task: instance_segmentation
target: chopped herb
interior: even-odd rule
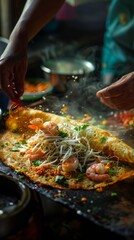
[[[34,166],[38,166],[43,162],[39,159],[37,160],[33,160],[32,162]]]
[[[59,135],[64,138],[64,137],[68,137],[68,133],[61,131],[59,131]]]
[[[16,142],[15,145],[16,147],[21,148],[23,146],[21,145],[27,144],[26,140],[22,140],[21,142]]]
[[[85,125],[75,127],[74,129],[77,131],[85,130],[89,125],[85,124]]]
[[[62,116],[65,117],[67,117],[67,114],[63,114],[62,112]]]
[[[103,144],[105,144],[107,140],[105,137],[101,137],[103,138],[100,138],[100,142]]]
[[[94,187],[96,183],[92,181],[90,183],[91,188],[92,187]]]
[[[117,193],[115,192],[113,192],[112,191],[111,196],[117,196]]]
[[[114,169],[110,169],[109,171],[108,169],[108,174],[112,176],[113,175],[115,175],[115,170]]]
[[[16,147],[20,148],[21,147],[21,143],[20,142],[16,142],[15,145]]]
[[[3,117],[4,117],[9,115],[9,111],[7,109],[5,112],[4,110]]]
[[[47,177],[41,176],[40,179],[42,182],[49,180],[51,180]]]
[[[28,169],[25,167],[22,168],[23,171],[27,171]]]
[[[10,148],[8,149],[12,152],[19,152],[20,150],[16,148]]]
[[[77,181],[82,181],[83,179],[83,174],[81,173],[79,173],[77,177],[78,178],[73,178]]]
[[[64,178],[65,180],[64,176],[58,175],[55,177],[55,182],[61,182]]]
[[[104,124],[99,124],[98,127],[102,129],[105,129],[106,127],[106,125]]]
[[[0,146],[3,147],[8,146],[8,143],[6,141],[5,143],[1,142],[0,141]]]
[[[64,176],[58,175],[55,177],[55,182],[60,184],[66,187],[68,186],[68,184]]]
[[[27,142],[24,138],[22,141],[22,145],[23,143],[24,145],[28,143]]]

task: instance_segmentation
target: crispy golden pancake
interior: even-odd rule
[[[134,170],[133,166],[134,162],[134,150],[120,139],[108,132],[90,124],[84,124],[80,121],[50,113],[39,110],[26,107],[20,107],[10,113],[6,121],[6,130],[1,132],[0,137],[0,157],[2,162],[13,169],[22,173],[31,180],[39,185],[49,186],[54,188],[65,189],[83,189],[87,190],[94,189],[98,189],[130,177],[134,176]]]

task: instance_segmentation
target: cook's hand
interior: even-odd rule
[[[27,69],[28,60],[27,59],[27,46],[20,46],[20,42],[18,45],[16,41],[13,45],[13,43],[10,44],[10,42],[2,55],[0,59],[0,86],[1,90],[5,92],[13,102],[17,102],[22,95],[24,91],[24,80]]]
[[[120,110],[129,110],[133,108],[134,108],[134,72],[132,72],[125,75],[117,81],[109,86],[97,92],[96,95],[100,100],[103,103],[110,108]]]

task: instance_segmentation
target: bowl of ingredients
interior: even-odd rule
[[[41,68],[43,70],[45,79],[50,81],[50,82],[54,88],[55,89],[60,92],[62,92],[66,91],[67,86],[66,86],[69,80],[78,81],[82,78],[87,76],[92,72],[96,69],[95,68],[93,64],[89,61],[81,59],[67,58],[58,59],[52,59],[45,61]]]
[[[28,100],[32,101],[37,100],[48,94],[52,92],[53,88],[50,82],[49,81],[45,81],[45,79],[41,78],[36,78],[32,77],[34,78],[26,78],[24,82],[24,93],[21,98],[21,100],[25,100],[28,101]]]

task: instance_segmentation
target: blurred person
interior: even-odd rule
[[[108,85],[114,82],[119,79],[124,75],[134,70],[134,1],[128,0],[111,0],[109,4],[109,5],[106,22],[106,29],[104,34],[104,38],[102,50],[102,61],[101,72],[102,80],[105,85]]]
[[[96,95],[100,100],[102,102],[110,108],[114,109],[123,110],[129,110],[134,108],[134,48],[134,1],[128,0],[112,0],[110,2],[109,9],[107,17],[106,25],[106,29],[104,37],[104,42],[102,52],[102,64],[101,75],[105,88],[97,92]]]

